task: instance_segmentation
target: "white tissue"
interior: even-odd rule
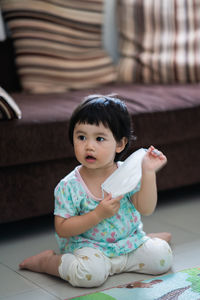
[[[133,190],[138,184],[141,179],[142,175],[142,162],[143,158],[146,153],[146,151],[143,147],[130,155],[118,168],[112,175],[107,178],[101,186],[103,190],[107,192],[107,193],[111,193],[113,198],[114,198],[129,192]]]

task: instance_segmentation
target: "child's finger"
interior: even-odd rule
[[[147,153],[153,152],[151,151],[155,149],[154,146],[151,145],[147,150]]]
[[[110,193],[106,193],[104,199],[105,200],[111,200],[112,198],[112,194]]]
[[[166,156],[162,154],[161,159],[164,163],[167,163],[167,157]]]
[[[115,198],[111,199],[115,202],[120,202],[120,201],[123,197],[123,195],[122,195],[120,196],[119,196]]]

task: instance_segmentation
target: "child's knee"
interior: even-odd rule
[[[171,268],[173,260],[172,250],[167,242],[158,238],[153,238],[146,242],[145,245],[149,261],[149,267],[151,274],[158,275],[166,272]]]
[[[108,276],[109,272],[108,267],[102,256],[100,256],[98,252],[93,252],[92,255],[82,255],[64,254],[62,257],[62,261],[59,270],[60,275],[63,279],[68,281],[71,285],[75,286],[84,287],[92,287],[99,286],[104,283]]]

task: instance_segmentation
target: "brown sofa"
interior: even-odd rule
[[[67,133],[69,119],[74,108],[87,95],[93,93],[109,93],[114,92],[121,96],[125,101],[133,118],[134,132],[137,137],[132,146],[130,152],[142,147],[147,147],[152,144],[160,149],[167,155],[168,163],[157,175],[158,189],[163,190],[175,188],[193,184],[200,182],[200,174],[199,170],[200,156],[200,86],[196,84],[163,86],[159,85],[139,85],[115,84],[91,90],[73,91],[63,94],[54,94],[53,89],[47,94],[28,94],[21,92],[14,67],[14,56],[10,40],[0,44],[0,62],[1,68],[0,85],[10,93],[19,106],[22,112],[22,120],[14,120],[0,121],[0,222],[3,223],[53,213],[54,199],[53,191],[58,181],[73,169],[77,163],[74,157],[72,147],[69,142]]]

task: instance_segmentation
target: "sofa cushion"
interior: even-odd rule
[[[22,110],[22,120],[1,121],[0,134],[0,166],[8,166],[60,159],[74,157],[73,149],[68,140],[68,125],[69,119],[73,110],[82,100],[86,96],[93,93],[98,93],[107,94],[112,92],[117,94],[124,99],[133,118],[134,130],[137,139],[133,144],[132,148],[147,147],[152,144],[161,146],[167,144],[178,143],[184,140],[188,140],[188,146],[190,140],[200,136],[200,85],[196,84],[190,85],[176,85],[172,86],[154,85],[149,86],[124,84],[122,85],[111,85],[106,87],[93,90],[75,91],[62,94],[45,94],[37,95],[22,93],[16,93],[11,95]]]
[[[111,58],[103,48],[102,34],[103,18],[103,8],[104,0],[63,1],[28,0],[30,1],[18,0],[14,1],[10,0],[2,0],[2,10],[12,38],[13,38],[16,55],[16,63],[20,82],[24,90],[36,93],[49,93],[49,90],[56,92],[64,92],[70,89],[79,89],[97,86],[115,81],[116,79],[116,69]]]
[[[200,62],[199,57],[200,41],[199,37],[200,25],[200,15],[199,11],[200,7],[199,1],[191,0],[192,1],[156,0],[133,1],[127,0],[118,0],[118,9],[120,21],[119,23],[120,45],[120,49],[121,59],[119,65],[119,79],[123,82],[167,83],[179,83],[200,82]]]

